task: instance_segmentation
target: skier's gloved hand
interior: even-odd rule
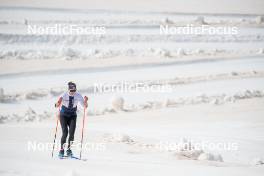
[[[57,103],[59,102],[55,103],[55,108],[58,108],[59,107],[59,103]]]
[[[87,108],[88,106],[88,97],[86,96],[84,96],[84,107]]]
[[[62,97],[60,97],[58,101],[58,102],[55,103],[55,108],[61,107],[60,106],[62,102]]]

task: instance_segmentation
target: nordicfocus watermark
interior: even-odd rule
[[[162,141],[155,143],[149,144],[135,143],[132,145],[137,145],[143,149],[151,151],[176,151],[174,152],[183,151],[193,151],[197,150],[210,151],[237,151],[239,146],[238,143],[234,142],[212,142],[204,140],[205,141],[186,141],[180,142]],[[73,142],[72,144],[71,142],[71,149],[73,150],[77,150],[79,151],[82,147],[82,150],[89,151],[102,152],[106,151],[106,147],[107,143],[90,143],[92,142],[82,144],[77,142]],[[51,151],[53,148],[53,143],[32,141],[28,141],[27,146],[27,150],[35,152],[36,151]],[[55,143],[55,147],[54,149],[58,151],[61,149],[61,144],[58,142]],[[68,144],[64,144],[66,145],[63,145],[63,149],[67,149]]]
[[[208,141],[204,140],[206,141],[198,141],[200,142],[194,141],[177,142],[165,141],[161,141],[158,143],[151,145],[143,145],[142,148],[149,150],[168,151],[184,151],[188,150],[190,151],[194,150],[213,151],[237,151],[238,149],[238,143],[234,142],[212,142]]]
[[[66,24],[55,24],[53,25],[27,25],[27,33],[33,35],[104,35],[106,32],[106,28],[103,26],[88,26],[84,25]]]
[[[163,35],[237,35],[238,33],[238,28],[234,26],[212,26],[208,25],[194,26],[195,25],[178,26],[160,25],[160,34]]]
[[[82,143],[82,144],[78,142],[72,142],[71,145],[71,149],[76,150],[80,150],[82,147],[82,150],[89,151],[93,151],[102,152],[106,150],[106,148],[105,143],[90,143],[92,142],[86,143]],[[32,141],[28,141],[27,146],[27,150],[30,151],[51,151],[53,148],[53,143],[51,143],[45,142],[47,143],[42,142]],[[55,150],[60,150],[61,148],[61,144],[58,142],[56,142],[55,145]],[[64,144],[63,147],[65,149],[67,149],[68,144]]]
[[[125,93],[144,92],[172,92],[172,87],[168,84],[163,84],[147,82],[129,82],[123,81],[125,82],[119,82],[114,84],[104,83],[94,83],[93,88],[93,92],[96,93],[109,93],[116,92]]]

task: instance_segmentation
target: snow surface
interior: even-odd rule
[[[179,2],[166,1],[174,4],[161,6],[161,1],[145,2],[139,7],[137,2],[125,9],[123,1],[98,2],[98,6],[106,10],[94,10],[97,6],[91,1],[79,1],[71,5],[72,9],[53,9],[53,5],[64,8],[73,2],[62,3],[47,1],[43,2],[27,1],[1,1],[0,18],[0,133],[1,140],[0,151],[0,175],[69,175],[73,176],[92,175],[190,175],[263,175],[264,169],[264,118],[264,28],[262,1],[247,1],[239,2],[241,8],[237,9],[237,1],[217,1],[199,1],[209,6],[190,8],[179,8],[185,5]],[[57,113],[54,104],[61,93],[67,90],[66,83],[72,80],[76,81],[78,90],[89,97],[89,103],[83,141],[90,143],[90,147],[83,150],[83,160],[59,160],[57,157],[51,158],[51,146],[34,151],[29,149],[29,142],[35,142],[39,144],[48,144],[53,142]],[[31,35],[26,32],[26,24],[59,24],[57,23],[72,24],[101,25],[106,26],[108,32],[103,36],[84,35],[65,36],[61,35]],[[188,24],[206,24],[210,26],[236,26],[240,29],[238,35],[159,35],[159,25],[166,24],[182,26]],[[94,83],[116,85],[125,82],[132,87],[139,82],[144,87],[161,86],[165,91],[146,92],[141,89],[136,92],[94,92]],[[214,144],[221,143],[225,145],[234,144],[235,148],[214,149],[209,147],[200,148],[195,145],[203,142]],[[80,142],[83,109],[79,108],[75,141]],[[61,132],[59,127],[56,144],[59,144]],[[76,147],[72,150],[77,157],[80,149]],[[176,150],[173,144],[183,144]],[[217,9],[209,8],[212,2]],[[78,6],[84,10],[74,10]],[[56,145],[55,157],[59,149]],[[185,3],[198,3],[189,0]],[[18,7],[5,7],[7,5]]]

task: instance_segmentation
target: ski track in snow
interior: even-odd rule
[[[183,85],[195,83],[199,83],[211,81],[224,80],[240,79],[253,78],[260,78],[264,77],[264,72],[260,71],[253,71],[255,70],[248,72],[235,72],[218,74],[214,75],[210,75],[191,77],[177,77],[176,75],[174,79],[149,80],[145,80],[129,81],[126,82],[128,86],[134,86],[138,83],[141,87],[147,86],[145,87],[150,87],[154,85],[157,86],[172,86],[169,88],[174,89],[172,88],[178,85]],[[1,91],[0,102],[3,103],[10,103],[25,100],[23,99],[33,100],[37,100],[42,98],[55,96],[56,97],[64,92],[64,88],[62,87],[60,88],[54,88],[48,89],[42,88],[35,90],[29,90],[26,92],[21,92],[23,93],[18,92],[11,94],[4,94],[4,90],[3,87]],[[96,86],[90,86],[88,87],[83,87],[79,89],[78,90],[83,93],[93,94],[98,89],[94,87]],[[121,82],[112,82],[114,83],[110,83],[115,87],[121,86]],[[105,92],[100,92],[103,93]]]
[[[81,84],[78,89],[82,93],[87,94],[91,98],[90,107],[88,114],[94,116],[111,114],[120,111],[112,107],[111,97],[115,95],[121,95],[125,101],[125,105],[124,109],[120,108],[122,112],[133,112],[170,107],[176,107],[184,105],[191,105],[205,103],[219,105],[230,102],[234,103],[239,99],[259,98],[263,97],[264,93],[263,78],[264,74],[263,69],[263,58],[251,58],[242,60],[231,60],[212,62],[192,62],[185,64],[166,65],[162,66],[141,68],[132,76],[128,77],[117,76],[121,72],[125,72],[120,75],[127,75],[134,71],[132,67],[130,70],[111,70],[104,72],[97,71],[89,73],[81,72],[74,75],[70,73],[72,77],[78,77]],[[48,88],[42,87],[49,84],[48,75],[43,74],[23,77],[18,75],[10,77],[7,75],[0,78],[2,87],[1,90],[0,101],[5,112],[1,116],[1,123],[25,121],[40,121],[51,118],[53,111],[50,111],[50,104],[54,103],[57,97],[64,92],[64,87],[52,87]],[[134,87],[139,84],[141,88],[156,86],[162,86],[166,92],[155,92],[145,94],[143,90],[136,93],[122,92],[117,88],[113,93],[103,92],[93,92],[96,90],[95,86],[90,84],[101,83],[117,87],[122,85],[122,80],[129,86]],[[22,86],[30,78],[34,83],[33,88],[37,85],[37,89],[32,89],[30,85],[25,92],[17,91],[16,86],[18,85]],[[210,69],[220,63],[225,69]],[[57,79],[69,77],[63,74],[56,74]],[[15,107],[21,112],[15,114],[10,110]],[[196,73],[191,70],[194,65],[199,71]],[[213,90],[207,91],[201,90],[206,86]],[[36,102],[32,107],[25,106],[29,102],[31,103]],[[240,65],[237,70],[232,65]],[[138,79],[140,75],[147,75],[141,79]],[[141,100],[144,96],[145,101],[138,101],[137,97]],[[171,70],[168,74],[162,71]],[[239,88],[232,87],[239,84]],[[90,83],[86,83],[87,78]],[[37,106],[42,106],[42,108],[37,108]],[[162,74],[156,74],[157,71]],[[112,78],[106,77],[111,75]],[[152,79],[155,74],[156,78]],[[184,94],[180,93],[185,90]],[[229,83],[230,85],[225,88]]]
[[[45,16],[45,9],[42,11],[33,11],[28,11],[22,8],[21,10],[9,8],[6,11],[3,7],[0,11],[1,16],[0,19],[0,59],[67,59],[80,59],[126,57],[147,57],[178,58],[184,56],[218,56],[249,55],[264,54],[263,49],[264,35],[263,31],[264,23],[263,16],[259,15],[253,15],[249,16],[241,15],[234,16],[230,15],[217,16],[205,14],[173,15],[165,13],[164,14],[146,13],[141,14],[122,12],[117,13],[100,11],[98,16],[97,12],[92,11],[86,14],[74,14],[69,15],[67,11],[55,11],[46,9],[50,15]],[[72,25],[70,24],[93,26],[97,25],[106,27],[106,35],[31,35],[27,33],[27,25],[53,25],[55,24]],[[238,27],[238,35],[160,35],[159,25],[185,26],[191,24],[195,26],[206,25],[218,27],[229,26],[234,26]],[[205,43],[212,44],[225,43],[248,44],[248,50],[227,47],[221,48],[213,48],[203,47],[191,48],[193,43]],[[247,43],[249,42],[260,43],[260,47],[251,49],[252,46]],[[122,49],[114,46],[123,43]],[[182,48],[181,45],[186,43],[191,45]],[[37,18],[31,15],[32,13],[36,14]],[[175,48],[177,42],[179,46]],[[95,12],[96,18],[94,16]]]

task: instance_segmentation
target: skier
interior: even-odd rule
[[[60,96],[58,101],[55,103],[55,107],[61,107],[60,114],[60,122],[62,130],[61,144],[61,148],[59,152],[59,156],[60,158],[64,157],[64,146],[66,142],[66,139],[69,133],[68,143],[67,146],[67,150],[66,152],[68,157],[72,157],[73,155],[71,149],[71,144],[72,144],[74,140],[74,135],[76,126],[77,112],[76,114],[77,108],[77,104],[79,103],[85,108],[89,107],[87,102],[89,98],[85,96],[84,99],[81,94],[77,92],[76,84],[72,82],[68,82],[68,92],[66,92]]]

